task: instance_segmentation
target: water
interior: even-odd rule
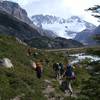
[[[96,61],[100,61],[100,57],[91,55],[88,55],[84,53],[81,53],[77,54],[73,54],[69,56],[74,57],[75,57],[74,60],[71,61],[71,64],[78,63],[80,61],[84,61],[82,60],[89,59],[91,62]]]

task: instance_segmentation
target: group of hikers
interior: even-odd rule
[[[55,78],[58,79],[62,80],[61,87],[64,92],[66,92],[66,90],[69,90],[70,94],[74,93],[73,92],[71,85],[71,81],[76,79],[76,76],[73,70],[73,66],[70,64],[66,64],[65,66],[61,63],[54,63],[53,65],[53,69],[55,74]]]
[[[64,64],[60,62],[61,63],[55,62],[57,63],[53,63],[52,67],[54,74],[55,79],[60,80],[62,80],[61,85],[61,89],[65,92],[67,92],[67,89],[69,91],[70,95],[74,93],[73,92],[71,85],[72,80],[75,80],[76,78],[76,76],[74,72],[73,67],[72,65],[68,63],[65,65]],[[43,65],[44,65],[42,60],[40,60],[33,62],[32,60],[32,67],[35,69],[37,78],[41,79],[40,78],[42,77],[43,71]],[[29,54],[30,55],[31,55],[31,51],[30,48],[28,52]],[[47,64],[50,62],[47,60],[44,62]]]
[[[61,85],[61,89],[66,93],[68,89],[68,91],[71,95],[73,92],[71,85],[71,81],[76,79],[76,76],[73,70],[73,69],[72,65],[68,64],[65,66],[64,67],[63,63],[54,63],[52,66],[53,71],[55,79],[60,80],[62,80]],[[44,62],[40,61],[35,61],[37,62],[33,62],[32,65],[34,68],[35,69],[37,78],[39,78],[39,80],[42,76],[43,72],[43,64],[42,63]]]

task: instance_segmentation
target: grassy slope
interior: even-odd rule
[[[21,45],[14,39],[16,38],[5,36],[1,36],[0,34],[0,58],[2,58],[6,57],[10,59],[11,59],[12,62],[14,66],[14,68],[8,69],[0,67],[0,94],[1,100],[9,100],[9,99],[14,97],[20,95],[24,94],[25,96],[24,100],[32,100],[32,99],[39,100],[39,98],[43,99],[44,100],[43,94],[42,96],[40,89],[41,90],[40,88],[42,83],[41,82],[41,81],[36,79],[34,71],[30,68],[30,64],[29,62],[30,58],[26,56],[28,55],[27,54],[26,51],[27,47]],[[41,84],[36,84],[39,83]],[[37,95],[39,96],[36,96]],[[28,96],[28,99],[27,98]]]
[[[66,53],[56,52],[48,52],[40,50],[36,52],[39,54],[36,56],[33,54],[31,57],[27,56],[27,47],[24,46],[18,43],[14,37],[4,36],[0,35],[0,58],[2,58],[6,57],[10,59],[11,59],[12,62],[14,66],[14,68],[9,69],[1,67],[0,68],[0,94],[1,100],[9,100],[17,96],[22,96],[22,99],[20,100],[46,100],[42,92],[44,88],[44,81],[45,79],[52,80],[53,76],[52,65],[54,62],[61,62],[65,64],[67,62],[67,58],[65,54]],[[36,60],[39,59],[44,61],[44,73],[42,79],[40,79],[40,80],[36,78],[35,72],[30,66],[30,60],[32,60],[32,59]],[[76,90],[80,90],[81,88],[82,82],[83,80],[87,80],[90,75],[88,73],[84,68],[76,68],[75,70],[77,75],[77,79],[74,83],[73,88]],[[53,83],[52,84],[55,89],[56,94],[57,93],[60,93],[60,95],[64,96],[63,92],[60,90],[59,85],[57,81],[53,81]],[[47,65],[45,62],[46,58],[49,62]]]

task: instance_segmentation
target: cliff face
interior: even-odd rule
[[[34,37],[42,36],[41,35],[37,30],[26,23],[23,22],[12,16],[7,13],[3,12],[5,11],[0,11],[0,34],[3,34],[1,33],[5,34],[12,35],[19,38],[19,39],[24,40],[28,40]]]
[[[27,13],[24,9],[23,9],[16,3],[8,1],[2,1],[4,2],[0,2],[0,10],[4,11],[13,16],[28,24],[32,25],[32,21],[28,18]]]
[[[3,11],[14,17],[15,17],[19,20],[23,22],[28,24],[29,25],[33,28],[37,30],[38,32],[39,33],[44,36],[51,37],[55,36],[53,37],[57,36],[52,32],[48,30],[47,32],[47,30],[43,30],[43,29],[38,27],[34,25],[32,21],[28,18],[27,12],[18,5],[18,3],[16,3],[8,1],[0,1],[0,11],[3,12]]]

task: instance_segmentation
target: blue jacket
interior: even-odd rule
[[[71,77],[72,75],[72,66],[71,65],[67,65],[67,68],[65,74],[66,76]]]

